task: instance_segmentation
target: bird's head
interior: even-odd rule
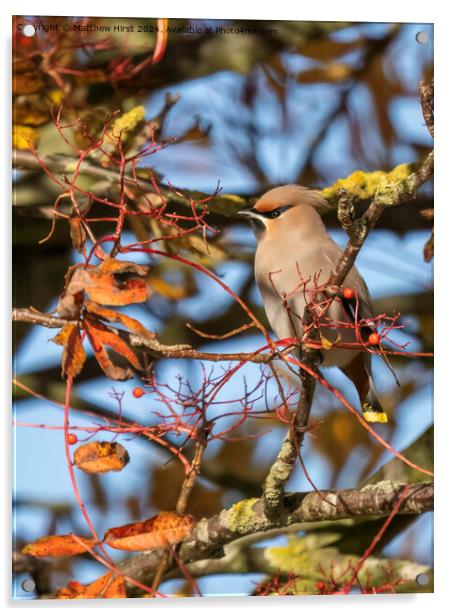
[[[258,240],[270,237],[283,241],[285,236],[290,233],[297,232],[298,234],[307,233],[312,229],[324,226],[319,214],[329,206],[319,192],[297,185],[284,185],[270,190],[260,197],[253,208],[239,211],[238,214],[248,219]]]

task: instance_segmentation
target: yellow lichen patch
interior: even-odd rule
[[[308,577],[318,577],[318,572],[316,569],[317,564],[320,560],[324,559],[332,561],[337,554],[337,549],[326,547],[341,537],[338,533],[323,533],[316,536],[300,537],[296,536],[289,538],[287,546],[277,547],[270,547],[265,550],[265,558],[275,570],[286,572],[290,572]]]
[[[388,418],[386,413],[384,412],[370,411],[364,411],[363,414],[364,419],[369,423],[386,423],[388,422]]]
[[[240,205],[245,205],[247,201],[243,198],[237,195],[231,194],[223,194],[222,197],[224,199]]]
[[[231,531],[245,534],[251,530],[255,523],[256,513],[253,508],[258,501],[258,499],[246,499],[234,504],[228,512],[227,527]]]
[[[339,189],[345,189],[351,196],[362,200],[371,198],[375,195],[377,191],[389,184],[399,182],[405,180],[413,171],[413,165],[409,164],[402,164],[387,172],[378,170],[371,172],[356,171],[346,178],[339,178],[333,185],[322,190],[322,195],[327,199],[331,200],[335,198]]]
[[[146,111],[144,106],[136,106],[129,111],[123,114],[114,121],[111,132],[111,136],[117,140],[120,136],[122,141],[125,139],[128,133],[136,129],[139,123],[143,121],[145,116]]]

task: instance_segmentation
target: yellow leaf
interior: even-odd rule
[[[330,340],[320,334],[320,338],[322,346],[323,349],[328,350],[332,348],[333,344]]]
[[[22,125],[14,125],[12,137],[13,147],[18,149],[27,150],[32,149],[36,144],[39,139],[39,133],[34,129],[30,127]]]

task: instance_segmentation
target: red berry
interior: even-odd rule
[[[380,342],[380,338],[378,334],[379,333],[373,332],[375,333],[370,334],[368,338],[368,340],[369,344],[374,345],[378,345]]]
[[[75,434],[71,433],[69,433],[67,438],[68,444],[73,445],[77,443],[78,442],[78,438]]]
[[[140,398],[145,394],[144,390],[140,387],[135,387],[132,392],[132,395],[136,398]]]
[[[347,299],[351,299],[353,298],[355,294],[353,289],[348,287],[349,288],[344,288],[343,293],[343,297]]]

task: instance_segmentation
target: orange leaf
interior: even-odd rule
[[[27,545],[22,549],[22,553],[28,555],[40,558],[47,557],[58,557],[78,555],[86,552],[97,543],[93,538],[77,537],[82,541],[84,545],[78,542],[74,535],[55,535],[53,536],[46,536],[41,538],[34,542]]]
[[[138,370],[142,370],[141,364],[135,354],[121,338],[100,322],[88,317],[83,320],[83,326],[88,336],[98,362],[101,367],[107,376],[114,380],[125,380],[133,377],[133,372],[129,369],[114,365],[107,353],[105,346],[111,347],[117,353],[124,357]]]
[[[97,268],[100,272],[113,274],[130,273],[136,274],[137,276],[142,277],[146,276],[149,270],[148,266],[139,265],[133,262],[122,261],[109,257],[107,257]]]
[[[116,322],[121,324],[130,331],[141,335],[148,338],[155,338],[155,334],[154,334],[148,330],[137,320],[112,310],[104,308],[93,302],[89,301],[85,303],[85,305],[88,312],[93,313],[104,320],[111,322]]]
[[[131,551],[141,551],[166,546],[179,543],[189,536],[196,523],[195,519],[189,515],[183,515],[172,512],[162,512],[147,520],[109,529],[104,538],[103,542],[113,548]]]
[[[95,303],[119,306],[146,301],[149,296],[149,290],[146,281],[141,278],[148,273],[148,267],[138,265],[132,262],[123,262],[108,258],[96,267],[90,266],[86,268],[78,265],[69,268],[66,278],[66,286],[57,307],[57,312],[61,317],[71,319],[78,318],[83,300],[83,292]]]
[[[127,465],[130,459],[127,451],[121,444],[114,442],[100,442],[94,441],[77,448],[74,455],[74,461],[76,466],[81,470],[89,474],[103,473],[111,471],[120,471]]]
[[[85,586],[76,581],[70,581],[67,586],[59,590],[56,594],[56,599],[73,599],[106,598],[126,598],[125,581],[123,577],[115,575],[112,571],[99,578],[90,584]]]
[[[58,334],[52,340],[56,343],[62,345],[64,348],[62,356],[62,375],[74,377],[78,375],[82,369],[86,358],[81,339],[80,331],[77,326],[70,324],[66,324]]]
[[[147,301],[149,294],[148,286],[145,280],[138,278],[131,278],[123,282],[118,282],[112,274],[103,274],[98,271],[92,271],[84,270],[80,272],[83,283],[83,289],[91,300],[100,304],[121,306]]]
[[[45,86],[44,82],[40,75],[35,72],[28,72],[14,75],[12,84],[13,94],[18,95],[23,95],[32,94],[43,90]]]

